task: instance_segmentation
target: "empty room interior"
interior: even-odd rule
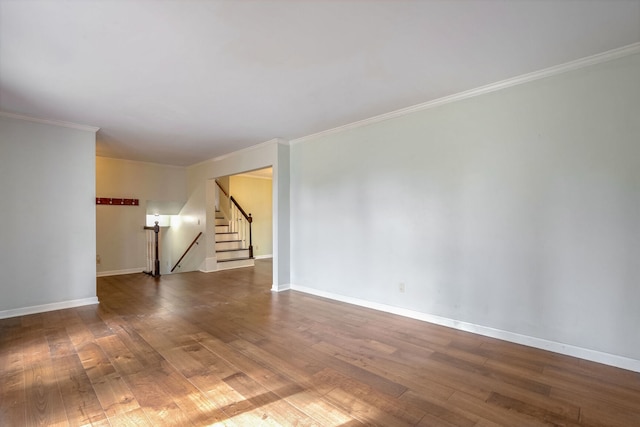
[[[224,1],[125,1],[0,0],[0,426],[209,426],[307,425],[328,426],[640,426],[640,0]]]

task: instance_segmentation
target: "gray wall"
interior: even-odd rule
[[[76,129],[18,119],[0,115],[0,263],[0,317],[96,302],[95,259],[96,255],[95,190],[95,131]]]
[[[604,353],[640,361],[640,309],[640,83],[640,55],[631,56],[373,124],[311,138],[291,145],[291,280],[295,288],[410,310],[508,333]],[[405,283],[406,292],[399,292],[399,283]]]

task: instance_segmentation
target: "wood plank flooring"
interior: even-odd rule
[[[141,274],[98,278],[99,305],[0,320],[0,426],[203,426],[207,425],[264,426],[312,425],[317,426],[535,426],[539,425],[584,426],[640,426],[640,374],[623,370],[290,291],[277,294],[271,292],[271,261],[259,260],[254,268],[208,273],[192,272],[154,278]]]

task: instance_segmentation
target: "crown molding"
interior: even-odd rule
[[[0,112],[0,116],[43,124],[51,125],[79,130],[91,132],[95,133],[101,128],[92,126],[84,125],[68,122],[53,120],[39,118],[23,115],[1,111]]]
[[[106,161],[116,161],[126,163],[132,163],[151,166],[158,167],[170,168],[179,169],[185,169],[189,167],[187,166],[175,165],[160,163],[136,160],[127,159],[115,157],[111,157],[102,155],[96,155],[96,159],[103,159]]]
[[[252,151],[258,149],[263,148],[267,146],[279,144],[284,145],[290,145],[289,141],[282,138],[274,138],[267,141],[254,145],[222,155],[209,159],[187,166],[190,167],[194,167],[209,163],[211,163],[229,158],[244,153]]]
[[[289,145],[294,145],[309,140],[343,131],[357,128],[432,108],[504,89],[572,71],[610,61],[635,54],[640,52],[640,42],[555,66],[507,79],[458,93],[379,115],[291,140]]]

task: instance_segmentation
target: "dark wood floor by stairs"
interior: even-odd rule
[[[256,267],[212,273],[182,273],[157,279],[141,274],[98,278],[99,305],[0,320],[0,425],[5,426],[130,426],[233,425],[237,426],[280,425],[354,426],[363,425],[398,426],[526,426],[531,425],[640,426],[640,374],[610,367],[290,291],[278,294],[271,293],[271,261],[256,261]]]

